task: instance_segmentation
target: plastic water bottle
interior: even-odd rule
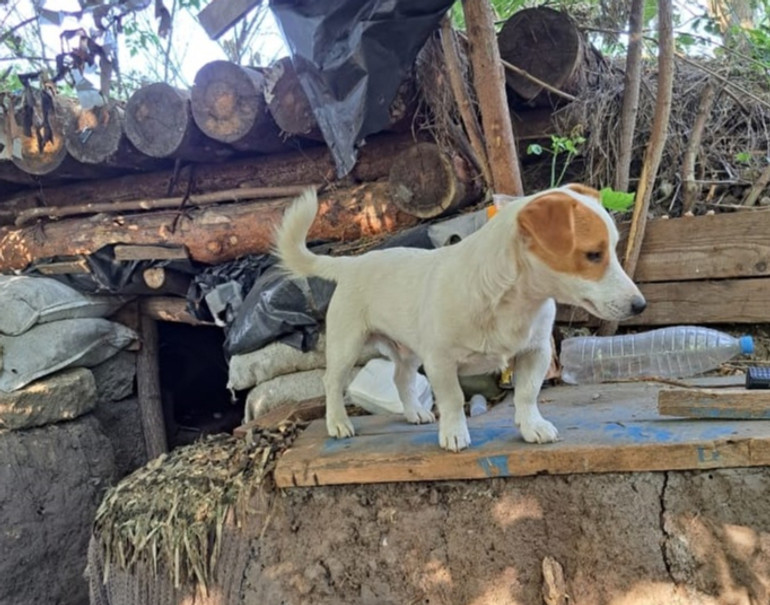
[[[655,378],[683,378],[711,370],[739,354],[750,355],[753,351],[753,340],[749,335],[736,338],[716,330],[697,326],[673,326],[637,334],[620,335],[609,337],[579,337],[565,339],[562,343],[560,359],[562,366],[562,379],[569,384],[585,384],[646,377]]]

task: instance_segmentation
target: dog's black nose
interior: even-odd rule
[[[641,296],[637,296],[632,299],[631,304],[631,310],[634,315],[638,315],[642,313],[645,309],[647,305],[646,300]]]

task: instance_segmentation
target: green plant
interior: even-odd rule
[[[542,155],[543,152],[551,154],[551,163],[550,186],[555,187],[560,185],[568,167],[574,158],[579,152],[579,148],[586,140],[582,135],[575,133],[567,137],[551,135],[551,145],[550,149],[545,148],[538,144],[530,144],[527,149],[527,154],[532,155]],[[561,171],[557,179],[556,175],[556,169],[559,157],[565,155]]]
[[[634,205],[635,197],[635,193],[629,193],[616,191],[610,187],[606,187],[600,190],[600,200],[603,206],[609,210],[619,211],[623,212],[628,210]]]

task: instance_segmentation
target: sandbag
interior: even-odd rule
[[[323,369],[312,370],[283,375],[262,383],[253,388],[248,394],[245,407],[244,423],[256,418],[283,404],[310,400],[324,396]],[[355,367],[351,372],[350,379],[359,371],[361,367]]]
[[[232,391],[248,389],[279,376],[293,373],[325,368],[325,334],[321,333],[314,350],[303,352],[296,348],[281,342],[272,343],[259,350],[240,355],[235,355],[230,359],[227,388]],[[362,365],[379,354],[374,346],[367,345],[360,354],[357,364]]]
[[[74,318],[103,317],[110,315],[127,302],[128,298],[112,296],[98,296],[84,294],[54,279],[39,277],[0,275],[0,333],[12,336],[22,334],[36,324]]]
[[[78,319],[67,319],[38,325],[18,336],[0,336],[0,350],[2,350],[2,370],[0,374],[0,390],[8,392],[21,388],[39,378],[68,367],[92,367],[110,358],[138,338],[135,332],[124,325],[101,318],[82,318]]]

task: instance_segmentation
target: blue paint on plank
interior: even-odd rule
[[[477,461],[480,466],[487,477],[506,477],[511,475],[508,467],[508,457],[505,455],[495,455],[497,456],[480,457]]]
[[[650,442],[665,443],[675,441],[676,435],[668,430],[651,426],[625,425],[617,423],[610,423],[603,428],[612,438],[620,440],[627,440],[629,439],[635,443],[646,443]]]
[[[718,439],[731,436],[736,433],[734,427],[732,427],[721,425],[711,426],[702,431],[701,437],[705,439]]]
[[[696,448],[698,461],[700,464],[708,462],[716,461],[720,459],[720,452],[717,450],[699,446]]]
[[[707,408],[693,406],[691,407],[686,407],[682,409],[682,415],[687,416],[691,415],[697,418],[731,420],[763,420],[770,419],[770,410],[744,410],[724,408],[725,409]]]

